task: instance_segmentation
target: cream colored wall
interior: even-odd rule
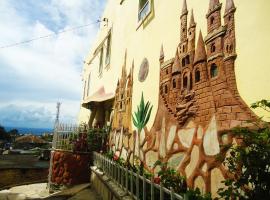
[[[124,60],[124,53],[127,48],[127,71],[129,72],[133,58],[135,64],[134,75],[133,98],[133,109],[134,111],[139,102],[142,90],[144,93],[144,97],[153,104],[153,112],[148,125],[148,129],[152,126],[157,108],[158,101],[159,73],[159,55],[161,44],[164,46],[165,60],[169,59],[174,56],[180,37],[180,15],[182,7],[182,0],[153,0],[154,6],[154,17],[147,26],[142,26],[138,27],[137,17],[138,13],[138,0],[125,0],[121,6],[118,0],[109,0],[103,16],[109,19],[108,26],[102,24],[95,44],[92,48],[92,53],[104,38],[112,26],[112,39],[110,68],[108,71],[104,70],[103,77],[98,79],[98,62],[93,64],[84,66],[84,78],[88,78],[88,74],[91,70],[91,90],[90,94],[94,92],[104,84],[106,92],[114,92],[116,86],[117,80],[121,75],[121,71]],[[270,99],[270,80],[269,76],[270,72],[270,63],[268,47],[270,47],[270,23],[266,23],[270,16],[270,4],[269,0],[244,1],[240,0],[235,0],[235,4],[237,8],[236,15],[236,28],[237,50],[238,57],[236,63],[236,75],[239,91],[241,95],[248,105],[257,100],[264,99]],[[201,29],[204,37],[206,34],[206,20],[205,16],[208,10],[208,0],[187,0],[189,10],[194,9],[195,20],[197,23],[197,33]],[[147,79],[142,83],[138,81],[138,73],[140,65],[145,56],[149,62],[149,73]],[[79,121],[88,121],[89,112],[85,109],[81,109]],[[260,116],[268,114],[261,111],[255,111]],[[85,62],[87,62],[94,56],[91,52]],[[222,16],[224,12],[225,0],[220,0],[223,4]]]

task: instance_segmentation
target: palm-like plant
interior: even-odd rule
[[[141,105],[137,106],[137,112],[134,112],[134,115],[132,115],[133,122],[134,126],[138,129],[137,136],[137,142],[139,153],[140,155],[140,141],[139,136],[143,128],[145,127],[149,120],[151,114],[152,108],[154,106],[150,106],[150,102],[148,100],[145,105],[143,94],[142,92],[142,94],[140,104]]]

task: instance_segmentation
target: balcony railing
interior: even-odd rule
[[[71,125],[59,124],[56,128],[55,126],[53,142],[53,147],[54,149],[70,151],[73,149],[73,145],[72,140],[78,135],[79,127],[75,125]]]
[[[187,196],[185,195],[182,196],[174,192],[173,189],[168,189],[162,186],[162,182],[160,185],[153,182],[153,178],[152,180],[147,179],[143,174],[142,176],[121,166],[115,162],[108,158],[100,154],[95,152],[93,156],[95,166],[101,170],[120,187],[129,195],[136,200],[169,200],[167,199],[174,200],[188,200]]]

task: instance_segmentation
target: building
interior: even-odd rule
[[[169,3],[164,0],[157,1],[151,0],[141,0],[137,1],[121,0],[117,1],[108,1],[108,6],[104,13],[104,22],[97,40],[98,44],[86,61],[84,76],[84,93],[83,104],[85,108],[95,109],[88,105],[96,103],[93,93],[100,88],[105,88],[99,99],[103,103],[114,100],[107,108],[100,109],[100,112],[107,116],[103,121],[108,122],[111,118],[113,122],[113,127],[109,143],[112,150],[119,156],[132,162],[134,157],[140,158],[147,170],[155,173],[159,170],[154,165],[155,161],[160,160],[187,177],[188,187],[198,187],[203,191],[211,192],[215,195],[218,189],[222,185],[221,181],[229,175],[224,165],[214,159],[218,154],[227,155],[221,145],[238,142],[227,133],[236,126],[251,126],[247,121],[257,119],[256,115],[249,108],[240,96],[237,87],[235,71],[235,63],[237,56],[235,16],[236,8],[233,0],[226,0],[224,11],[219,0],[209,0],[208,10],[205,11],[206,18],[203,24],[196,23],[196,13],[189,9],[186,1],[173,0]],[[153,113],[147,126],[142,132],[140,136],[137,136],[135,127],[131,125],[131,115],[139,103],[142,90],[146,99],[153,103]],[[90,120],[90,126],[100,121],[99,116],[92,111],[90,119],[97,118],[95,122]],[[86,111],[82,107],[81,121],[87,120]],[[205,38],[200,30],[204,25],[206,29]],[[127,77],[127,66],[131,71]],[[123,19],[123,15],[128,17]],[[140,145],[141,149],[136,148]]]

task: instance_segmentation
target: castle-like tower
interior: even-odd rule
[[[131,126],[132,106],[132,99],[133,81],[133,77],[134,63],[133,61],[132,66],[129,75],[127,75],[126,69],[127,51],[125,54],[124,63],[122,67],[122,72],[120,80],[118,80],[115,97],[114,107],[114,111],[112,129],[117,129],[121,127],[123,127],[126,131],[131,132],[132,128]]]
[[[198,38],[197,46],[195,47],[196,26],[193,11],[191,13],[188,27],[188,12],[186,0],[184,0],[180,18],[180,41],[174,58],[170,60],[164,61],[164,53],[162,45],[160,56],[160,64],[161,68],[160,75],[160,93],[161,99],[168,110],[177,120],[182,127],[189,118],[193,118],[198,124],[206,125],[215,113],[221,129],[228,129],[238,125],[243,125],[245,120],[251,120],[256,118],[254,114],[249,109],[239,95],[237,88],[235,76],[235,60],[236,58],[235,19],[234,15],[236,10],[233,0],[226,0],[226,4],[224,16],[224,25],[222,25],[221,14],[222,4],[217,0],[210,0],[208,11],[206,15],[207,23],[207,34],[204,40],[201,31]]]

